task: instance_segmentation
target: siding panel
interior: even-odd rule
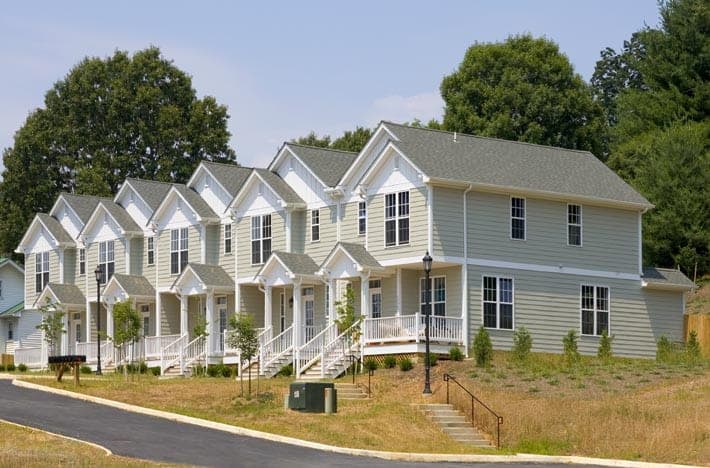
[[[379,261],[404,257],[419,256],[427,249],[428,231],[428,220],[426,203],[427,195],[427,188],[416,188],[410,190],[410,241],[408,245],[385,247],[384,230],[384,195],[376,195],[368,198],[368,219],[367,226],[368,232],[367,249]]]
[[[459,257],[463,257],[464,253],[463,248],[464,235],[463,214],[463,191],[458,190],[435,187],[433,194],[433,254],[437,255]]]
[[[311,257],[319,265],[330,252],[337,242],[337,206],[327,206],[319,210],[320,222],[320,233],[319,240],[315,242],[311,242],[311,212],[309,209],[306,215],[307,221],[305,249],[305,253]]]
[[[251,221],[251,217],[243,217],[237,221],[237,237],[238,247],[237,251],[238,259],[238,270],[237,275],[239,278],[252,277],[259,271],[262,265],[251,265],[251,235],[250,231]],[[285,222],[282,212],[272,213],[272,251],[284,251],[286,246],[285,243]]]
[[[341,240],[344,242],[357,243],[364,244],[365,240],[365,235],[359,235],[358,201],[354,203],[346,203],[342,205],[343,217],[341,224]]]

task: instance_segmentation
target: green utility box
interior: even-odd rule
[[[325,389],[329,388],[333,389],[335,399],[334,412],[337,412],[337,397],[335,388],[333,383],[313,382],[297,382],[290,383],[288,405],[289,409],[306,412],[319,413],[325,412]]]

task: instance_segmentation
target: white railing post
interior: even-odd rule
[[[415,314],[415,331],[416,343],[420,343],[420,321],[421,323],[420,317],[420,313],[418,312],[416,313]]]

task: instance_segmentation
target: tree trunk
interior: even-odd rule
[[[248,385],[248,396],[251,397],[251,359],[249,359],[248,362],[248,378],[249,376]]]

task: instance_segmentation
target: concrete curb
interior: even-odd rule
[[[11,425],[30,430],[45,433],[50,435],[68,440],[75,442],[81,443],[104,451],[106,456],[110,456],[114,453],[109,449],[101,445],[91,442],[56,433],[42,429],[30,426],[19,424],[8,420],[0,419],[0,422]]]
[[[347,455],[369,457],[397,461],[423,462],[512,463],[550,463],[592,465],[615,467],[646,468],[684,468],[690,465],[668,464],[570,456],[554,456],[527,454],[505,455],[449,454],[437,454],[377,451],[333,446],[244,428],[164,411],[137,406],[115,401],[14,379],[12,383],[16,386],[51,393],[132,412],[221,431],[236,435],[250,437],[323,451]]]

